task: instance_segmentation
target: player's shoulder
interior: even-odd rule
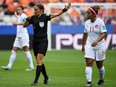
[[[89,24],[91,21],[89,20],[91,19],[87,20],[86,19],[85,24]]]
[[[24,13],[22,13],[21,15],[22,17],[26,17],[28,16]]]
[[[100,18],[97,18],[97,22],[102,22],[104,21]]]

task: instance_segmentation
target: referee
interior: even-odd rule
[[[47,31],[47,27],[48,21],[52,20],[51,19],[56,17],[59,16],[65,12],[70,8],[71,4],[70,2],[69,4],[65,6],[66,7],[59,12],[54,14],[44,14],[44,7],[43,5],[39,3],[40,4],[35,4],[34,9],[34,15],[31,16],[27,18],[25,23],[24,23],[23,27],[26,27],[31,24],[33,25],[34,35],[33,40],[33,44],[32,42],[34,54],[36,58],[37,63],[36,72],[35,79],[31,85],[34,86],[32,85],[37,85],[39,77],[40,77],[40,76],[41,71],[44,77],[44,84],[48,84],[49,78],[46,72],[45,66],[43,62],[43,59],[46,54],[48,45]]]

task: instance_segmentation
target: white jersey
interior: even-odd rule
[[[17,33],[16,37],[28,37],[28,35],[27,28],[23,28],[23,25],[17,25]],[[18,15],[18,20],[17,21],[18,23],[22,23],[25,22],[27,17],[26,14],[22,13],[21,15]]]
[[[94,23],[93,23],[89,20],[88,19],[85,23],[85,27],[84,32],[87,33],[88,33],[88,35],[86,43],[86,47],[92,47],[91,44],[98,39],[101,34],[101,33],[106,32],[107,32],[105,25],[103,21],[104,20],[102,20],[99,18],[98,17]],[[94,47],[92,48],[97,49],[101,48],[105,49],[105,40],[103,39]]]

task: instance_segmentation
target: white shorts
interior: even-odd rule
[[[25,46],[29,47],[29,37],[16,37],[13,45],[14,47],[23,48]]]
[[[94,49],[91,47],[85,47],[85,58],[90,58],[95,60],[96,61],[101,61],[105,59],[105,54],[106,50],[104,49]]]

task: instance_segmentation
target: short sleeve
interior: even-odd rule
[[[27,17],[24,13],[21,17],[22,18],[22,22],[25,22]]]
[[[107,30],[104,22],[101,20],[100,26],[101,24],[100,28],[101,32],[107,32]]]
[[[87,26],[85,22],[84,29],[84,33],[87,33]]]
[[[47,20],[50,21],[51,20],[50,16],[52,15],[50,14],[46,14]]]

